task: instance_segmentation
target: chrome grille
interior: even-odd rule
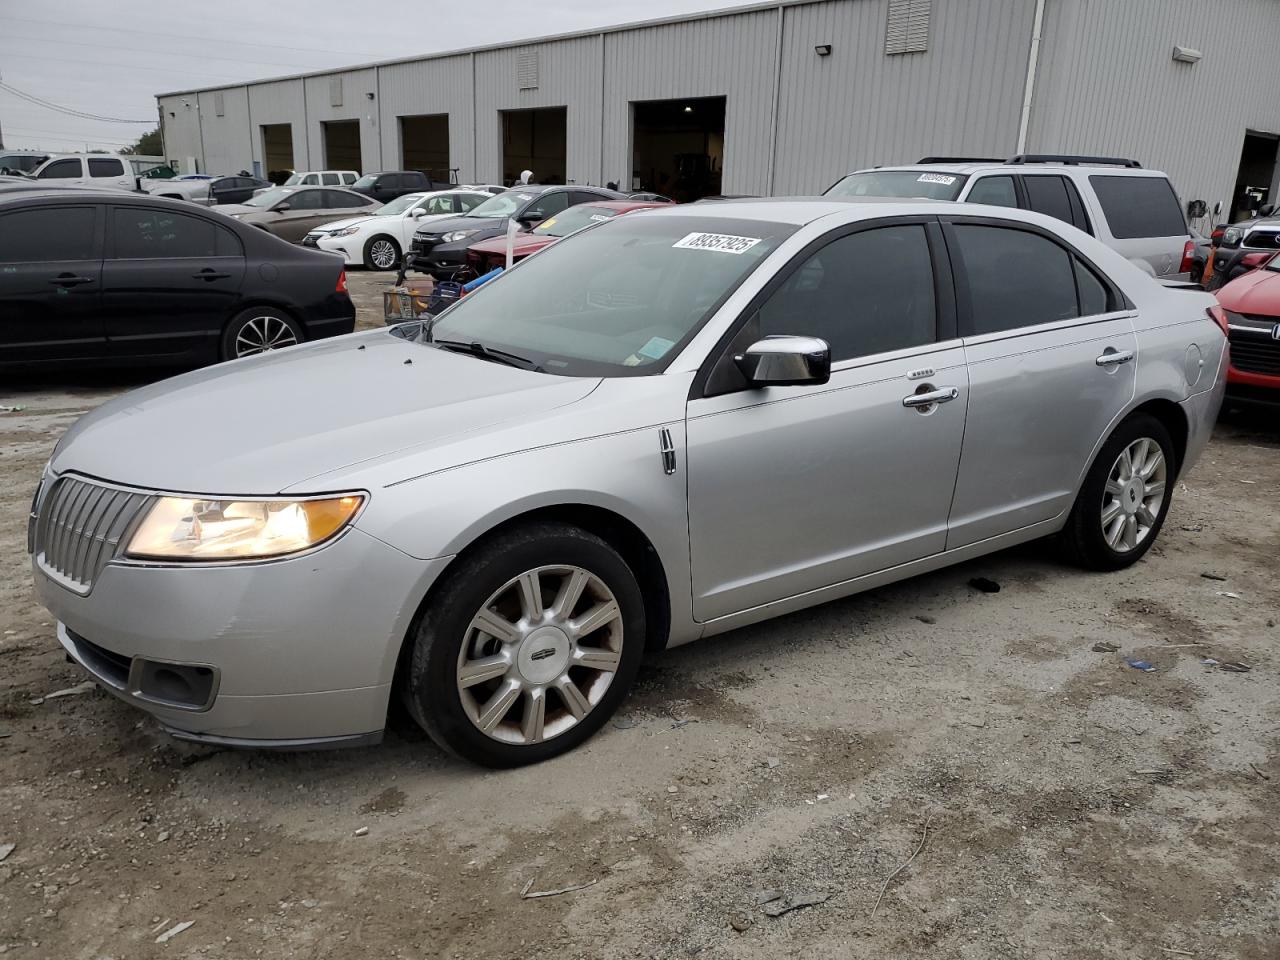
[[[45,572],[68,588],[80,593],[88,593],[98,573],[120,551],[122,542],[154,499],[151,495],[68,476],[58,479],[41,503],[36,523],[35,550],[38,563]]]

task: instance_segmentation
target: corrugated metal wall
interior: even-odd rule
[[[629,30],[604,35],[604,73],[603,180],[629,184],[632,171],[632,101],[726,96],[725,140],[722,190],[726,193],[764,194],[767,187],[771,108],[775,84],[777,11],[769,10]],[[846,0],[829,6],[853,8],[866,0]]]
[[[558,106],[567,107],[566,130],[566,179],[581,183],[599,183],[600,159],[600,106],[599,37],[589,36],[550,42],[520,45],[475,54],[475,99],[476,179],[499,183],[502,172],[501,119],[497,112],[503,110]],[[536,52],[538,61],[538,86],[532,89],[519,89],[517,71],[520,55]]]
[[[215,91],[203,91],[198,94],[198,109],[204,140],[204,172],[233,173],[250,168],[251,145],[248,89],[241,86]],[[222,110],[222,116],[217,116],[219,104]]]
[[[185,169],[187,158],[196,159],[203,171],[204,166],[197,96],[193,94],[159,98],[165,153],[165,157],[184,166],[181,172],[188,173],[197,171]]]
[[[1276,80],[1276,54],[1280,46],[1280,2],[1267,0],[1048,0],[1028,146],[1029,151],[1122,155],[1167,172],[1183,199],[1221,200],[1229,208],[1246,128],[1280,134],[1280,80]],[[1199,49],[1204,58],[1194,65],[1172,61],[1174,45]]]
[[[294,163],[296,169],[309,169],[311,164],[308,150],[304,84],[300,78],[252,85],[249,89],[249,103],[252,126],[252,160],[265,163],[264,150],[261,132],[262,125],[290,123],[291,127]],[[268,172],[264,165],[263,174]]]
[[[460,176],[464,182],[475,168],[472,105],[471,55],[464,55],[378,67],[379,110],[383,168],[398,169],[403,161],[399,117],[426,114],[448,114],[450,166],[460,168]]]
[[[377,103],[365,95],[371,93],[376,94],[377,78],[373,67],[303,78],[306,100],[308,166],[312,169],[320,169],[326,166],[322,123],[336,120],[354,120],[359,122],[361,162],[362,172],[383,169]],[[335,78],[341,79],[342,101],[340,106],[332,106],[330,81]]]
[[[1015,149],[1035,0],[934,0],[926,52],[891,55],[884,53],[888,0],[859,1],[785,8],[774,191],[775,195],[819,193],[842,175],[858,167],[913,162],[926,155],[1007,156]],[[830,43],[832,54],[820,58],[814,48]]]

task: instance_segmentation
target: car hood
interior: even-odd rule
[[[395,219],[386,217],[381,218],[368,216],[362,216],[358,217],[350,218],[340,220],[327,222],[321,226],[313,229],[319,231],[329,232],[350,227],[357,227],[363,225],[372,220],[378,219],[385,220]]]
[[[531,436],[547,411],[584,399],[600,382],[596,379],[559,377],[508,367],[405,340],[379,329],[218,365],[147,386],[116,398],[80,419],[58,444],[51,466],[56,473],[71,470],[114,482],[163,491],[227,495],[270,495],[282,492],[325,492],[320,476],[343,468],[346,479],[360,480],[358,464],[381,460],[385,478],[387,458],[400,459],[407,474],[415,451],[430,450],[437,457],[452,444],[517,420],[529,422]]]
[[[1236,313],[1257,314],[1268,316],[1280,316],[1280,272],[1259,268],[1241,276],[1222,287],[1216,294],[1223,307]]]
[[[228,215],[242,216],[247,215],[266,215],[275,216],[274,212],[264,208],[242,204],[222,204],[218,206],[218,212]]]

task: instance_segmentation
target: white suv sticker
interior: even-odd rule
[[[949,185],[954,184],[957,178],[955,176],[931,173],[924,173],[918,177],[917,182],[934,183],[945,185]]]
[[[708,233],[690,233],[674,244],[672,248],[704,250],[740,255],[760,242],[760,238],[756,238]]]

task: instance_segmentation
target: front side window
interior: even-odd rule
[[[603,225],[588,237],[571,237],[553,244],[506,275],[477,289],[439,317],[432,330],[433,340],[465,345],[477,343],[525,357],[549,373],[573,376],[634,376],[661,372],[712,313],[796,227],[787,224],[707,217],[627,217]]]
[[[270,209],[280,202],[292,198],[300,191],[290,187],[277,187],[256,195],[245,201],[245,205],[261,209]]]
[[[953,251],[968,287],[971,312],[970,329],[961,331],[966,335],[980,335],[1073,318],[1079,315],[1072,255],[1060,245],[1039,234],[1027,230],[972,224],[955,224],[952,230],[958,249]]]
[[[319,182],[317,174],[309,174],[300,182],[304,185],[318,185]]]
[[[207,220],[167,210],[131,207],[116,207],[113,216],[115,259],[203,258],[229,254],[239,242],[229,232]]]
[[[374,212],[373,216],[394,216],[407,213],[412,209],[418,206],[425,206],[425,200],[419,195],[407,194],[391,201]]]
[[[1164,177],[1136,176],[1092,175],[1089,179],[1104,213],[1112,236],[1118,239],[1183,236],[1188,233],[1179,203],[1169,182]]]
[[[377,182],[377,175],[365,175],[354,182],[353,186],[358,188],[367,189],[373,188]]]
[[[986,176],[975,181],[966,199],[967,202],[1016,208],[1018,204],[1012,176]]]
[[[349,172],[341,174],[341,180],[344,185],[349,185],[354,184],[357,178],[355,174]]]
[[[68,179],[82,177],[82,167],[79,159],[62,159],[50,163],[36,176],[40,179]]]
[[[827,190],[824,195],[834,197],[882,197],[956,200],[968,176],[963,174],[941,171],[929,171],[875,170],[849,174]]]
[[[934,342],[938,333],[932,263],[924,226],[911,224],[868,229],[833,240],[807,258],[767,300],[759,310],[759,335],[804,335],[820,337],[830,345],[832,362],[861,357]]]
[[[458,207],[462,212],[469,212],[487,199],[487,197],[477,194],[456,194],[455,196]]]
[[[443,214],[452,214],[454,210],[453,198],[449,195],[441,195],[431,197],[425,202],[424,207],[427,213],[432,215]]]
[[[50,206],[8,213],[0,217],[0,263],[54,262],[87,260],[93,257],[95,210],[91,207],[72,207]]]
[[[521,219],[536,220],[541,221],[566,209],[569,205],[570,196],[568,192],[563,190],[543,195],[520,214]]]
[[[89,177],[103,178],[123,176],[125,171],[121,160],[113,158],[88,158]]]

